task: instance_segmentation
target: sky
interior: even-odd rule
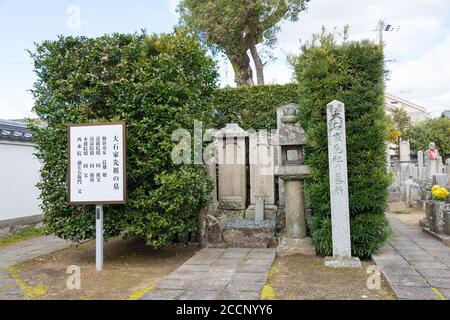
[[[386,83],[388,92],[423,106],[434,116],[439,116],[444,109],[450,109],[450,0],[340,0],[311,0],[308,10],[301,14],[298,22],[284,22],[278,36],[279,42],[273,54],[276,59],[268,62],[265,71],[266,83],[291,83],[293,72],[286,60],[287,54],[298,54],[300,50],[300,42],[309,40],[312,34],[320,32],[322,25],[331,31],[336,27],[340,31],[347,23],[350,27],[350,40],[368,39],[375,40],[379,38],[375,30],[380,19],[393,26],[394,31],[384,33],[385,49],[387,68],[391,71],[390,80]],[[170,32],[179,19],[175,9],[179,0],[57,0],[0,0],[0,37],[2,41],[0,49],[0,119],[17,119],[34,116],[32,112],[33,100],[29,91],[36,79],[34,75],[32,61],[25,49],[33,49],[35,42],[56,39],[57,35],[81,35],[94,37],[116,32],[130,33],[146,29],[148,33]],[[227,61],[217,57],[220,69],[220,86],[234,85],[232,68]]]

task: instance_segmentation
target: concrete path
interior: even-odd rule
[[[53,236],[43,236],[7,246],[0,249],[0,300],[15,300],[28,299],[22,289],[17,285],[15,280],[10,275],[8,271],[8,267],[24,261],[62,249],[70,246],[71,243]]]
[[[202,250],[159,283],[156,288],[142,297],[142,300],[258,300],[265,284],[276,253],[275,249],[243,249],[239,248],[215,249],[208,248]]]
[[[388,215],[389,220],[396,237],[378,251],[376,255],[373,255],[373,259],[379,267],[387,280],[399,299],[412,300],[439,300],[450,299],[450,249],[434,238],[418,229],[408,225],[394,216]]]

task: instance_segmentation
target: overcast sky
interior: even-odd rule
[[[373,40],[377,39],[376,27],[379,20],[383,19],[394,27],[395,31],[383,33],[386,46],[386,59],[391,61],[386,65],[392,72],[387,90],[391,93],[424,106],[435,116],[445,109],[450,109],[450,0],[339,0],[311,0],[308,11],[302,14],[299,21],[295,23],[284,23],[279,36],[279,43],[273,54],[277,59],[266,67],[265,74],[267,83],[286,83],[292,81],[292,71],[286,61],[286,54],[299,52],[300,42],[310,39],[311,34],[319,32],[322,24],[331,30],[336,27],[341,30],[346,23],[350,26],[350,37],[354,40],[368,38]],[[0,0],[0,36],[2,40],[0,63],[0,119],[15,119],[32,116],[31,110],[33,101],[28,91],[35,80],[33,72],[32,62],[25,50],[33,48],[33,43],[56,38],[57,34],[74,35],[99,36],[106,33],[121,32],[134,32],[144,28],[149,32],[170,32],[178,20],[175,10],[178,0],[93,0],[67,1],[41,0],[37,1],[23,0]],[[234,85],[232,69],[226,61],[220,61],[221,85]],[[78,25],[74,19],[78,11],[82,22]]]

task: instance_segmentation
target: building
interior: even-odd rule
[[[410,124],[415,124],[418,122],[423,121],[430,117],[430,115],[427,111],[426,108],[401,98],[385,92],[385,109],[387,114],[392,114],[393,110],[399,109],[403,109],[408,115],[410,119]],[[394,157],[398,154],[400,161],[410,161],[410,148],[409,141],[401,142],[400,150],[396,151],[396,146],[391,144],[389,145],[388,149],[388,153],[390,157]]]
[[[425,107],[423,107],[411,102],[393,95],[385,92],[385,108],[387,113],[390,114],[395,109],[402,109],[407,112],[410,118],[412,124],[425,120],[430,116]]]
[[[33,135],[23,122],[0,120],[0,200],[1,204],[0,209],[0,237],[12,231],[19,230],[24,226],[28,226],[40,222],[42,216],[38,198],[39,192],[36,186],[40,178],[40,169],[41,165],[39,161],[33,154],[34,152]]]
[[[446,110],[442,113],[441,117],[443,118],[447,118],[450,119],[450,110]]]

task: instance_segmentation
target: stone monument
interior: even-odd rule
[[[246,144],[245,140],[248,135],[238,124],[231,123],[226,125],[226,127],[220,130],[216,137],[218,144],[218,175],[219,209],[242,211],[246,209],[247,197],[246,188],[247,184],[246,165]]]
[[[296,125],[297,121],[297,106],[294,104],[289,104],[283,107],[283,116],[280,118],[284,125],[276,132],[274,144],[280,147],[281,164],[275,165],[275,176],[280,177],[284,182],[284,203],[286,222],[286,227],[285,236],[281,238],[277,251],[278,255],[285,256],[294,254],[311,255],[315,255],[316,251],[311,238],[307,237],[307,227],[305,213],[304,186],[304,180],[310,173],[310,168],[304,164],[302,146],[306,144],[306,136],[304,130]]]
[[[334,101],[327,105],[328,141],[329,171],[331,203],[332,229],[333,257],[327,257],[325,260],[325,266],[343,268],[361,268],[361,263],[358,257],[351,257],[350,223],[348,185],[346,139],[345,112],[345,107],[343,103],[338,101]]]
[[[407,162],[411,161],[410,155],[411,153],[410,146],[410,142],[408,141],[401,141],[399,146],[400,160],[402,162]]]
[[[437,150],[434,142],[429,143],[429,148],[426,152],[427,168],[427,176],[431,178],[432,176],[437,174],[438,173],[438,169],[437,167],[438,163],[437,159],[439,155],[438,150]]]

